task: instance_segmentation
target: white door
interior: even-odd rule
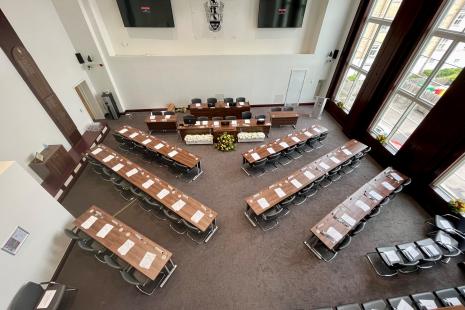
[[[308,70],[300,69],[292,69],[291,72],[287,89],[285,101],[285,105],[298,105],[300,101],[300,98],[304,83],[307,71]]]

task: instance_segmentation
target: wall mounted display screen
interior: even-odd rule
[[[172,12],[171,1],[169,0],[117,0],[117,2],[123,22],[125,27],[174,27],[174,21]]]
[[[307,0],[260,0],[259,8],[258,25],[259,28],[297,28],[302,26],[307,2]]]

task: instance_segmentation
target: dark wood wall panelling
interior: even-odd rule
[[[370,70],[348,116],[336,106],[335,102],[329,101],[326,110],[341,124],[346,135],[360,140],[373,148],[371,155],[382,165],[391,165],[413,178],[413,182],[409,192],[430,212],[439,213],[446,211],[448,205],[429,186],[436,178],[465,152],[465,105],[462,100],[465,96],[465,72],[461,73],[456,80],[396,155],[390,153],[367,132],[386,99],[394,88],[411,59],[415,55],[441,11],[448,4],[446,0],[429,1],[425,0],[404,0],[394,20],[375,61]],[[362,1],[356,15],[327,94],[328,98],[334,98],[336,90],[343,77],[343,73],[350,59],[350,55],[355,46],[373,1]]]

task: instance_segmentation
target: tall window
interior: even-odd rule
[[[465,65],[465,21],[463,15],[465,11],[465,0],[450,0],[448,5],[428,36],[419,52],[412,62],[394,91],[389,98],[370,129],[373,136],[377,137],[392,153],[396,153],[402,146],[453,82]]]
[[[342,103],[343,110],[348,114],[368,73],[386,36],[392,22],[400,6],[402,0],[376,0],[370,12],[354,51],[351,56],[351,60],[343,75],[343,79],[336,93],[336,101]]]
[[[447,200],[452,199],[460,199],[465,200],[465,156],[462,156],[462,159],[457,163],[435,182],[434,186],[437,191]]]

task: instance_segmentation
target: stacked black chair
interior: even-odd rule
[[[215,107],[216,103],[217,103],[217,99],[215,98],[207,98],[207,103],[208,107]]]
[[[202,100],[199,98],[193,98],[192,100],[191,98],[191,103],[194,104],[198,103],[202,103]]]
[[[246,102],[246,98],[244,97],[237,97],[236,99],[236,103],[243,102],[245,103]]]
[[[229,98],[224,98],[224,103],[226,103],[230,104],[234,102],[234,99],[232,98],[227,97]]]
[[[252,113],[249,111],[245,111],[241,113],[241,118],[244,119],[251,119],[252,117]]]

